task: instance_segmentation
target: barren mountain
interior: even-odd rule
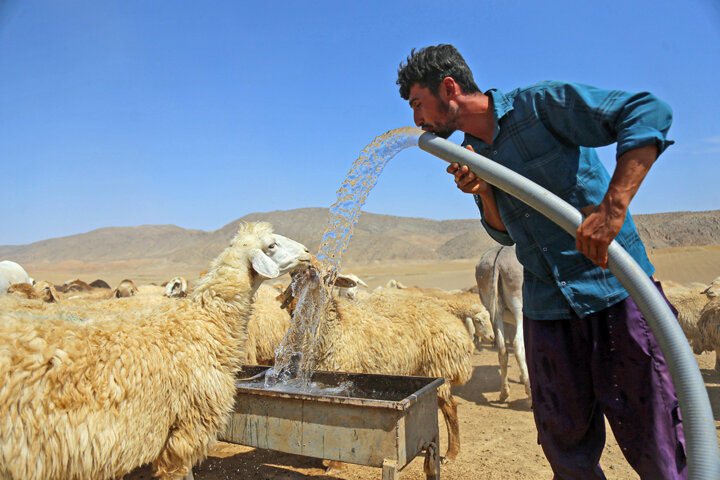
[[[44,266],[65,263],[92,265],[98,267],[125,262],[134,262],[151,269],[153,264],[174,264],[188,268],[205,269],[208,263],[229,242],[240,222],[264,220],[273,224],[277,232],[298,240],[317,252],[329,219],[329,210],[324,208],[305,208],[293,210],[249,214],[211,232],[192,230],[170,225],[103,228],[86,233],[46,240],[19,246],[0,246],[0,259],[11,259],[25,265]],[[368,264],[389,261],[393,262],[468,259],[477,258],[494,243],[485,232],[478,219],[438,221],[434,220],[363,213],[354,228],[354,233],[349,248],[343,255],[343,261],[349,264]],[[720,244],[720,210],[701,212],[677,212],[634,216],[639,231],[648,249]]]

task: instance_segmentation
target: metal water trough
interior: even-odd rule
[[[437,404],[437,390],[445,381],[440,378],[323,372],[315,372],[311,380],[334,388],[349,381],[353,388],[350,397],[287,392],[264,389],[264,379],[238,386],[234,411],[225,432],[218,437],[222,441],[299,455],[376,467],[382,467],[382,480],[398,480],[399,472],[416,456],[425,450],[425,472],[428,479],[439,480],[439,438]],[[250,377],[270,368],[265,366],[243,366],[242,377]]]

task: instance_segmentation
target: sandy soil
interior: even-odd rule
[[[484,479],[489,480],[526,479],[552,479],[552,473],[536,440],[537,436],[532,413],[519,380],[519,370],[512,362],[510,367],[511,393],[508,403],[497,403],[500,380],[498,371],[496,349],[485,348],[482,352],[476,352],[473,358],[474,372],[470,381],[462,386],[454,387],[453,392],[459,402],[458,411],[461,431],[462,451],[455,462],[441,466],[441,478],[448,480]],[[345,470],[335,474],[326,474],[323,462],[319,459],[285,454],[222,442],[212,446],[208,459],[194,469],[195,480],[257,479],[286,480],[311,478],[316,479],[377,480],[382,477],[382,469],[355,465],[346,465]],[[609,480],[639,479],[626,461],[608,427],[608,440],[600,462]],[[720,374],[714,371],[714,353],[707,353],[696,357],[711,398],[716,428],[720,428]],[[424,480],[423,459],[417,456],[400,474],[400,480]],[[126,480],[152,479],[148,466],[125,476]],[[443,417],[439,414],[438,419],[441,435],[441,448],[443,452],[447,445]]]

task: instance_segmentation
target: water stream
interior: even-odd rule
[[[310,282],[293,281],[293,292],[298,301],[289,330],[276,350],[274,367],[269,370],[265,377],[265,388],[277,388],[279,382],[288,387],[309,389],[312,385],[311,378],[316,366],[315,349],[328,307],[332,298],[333,284],[340,272],[342,255],[348,246],[367,196],[388,162],[400,151],[417,144],[422,131],[413,127],[405,127],[389,131],[377,137],[361,151],[337,193],[337,200],[330,208],[330,219],[321,241],[317,256],[320,273],[323,279],[321,292],[307,287]]]

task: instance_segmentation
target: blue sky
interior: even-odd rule
[[[396,68],[414,47],[448,42],[457,46],[469,64],[481,89],[496,88],[506,91],[546,79],[570,80],[610,88],[651,91],[672,105],[675,118],[669,137],[677,142],[661,156],[630,207],[633,213],[720,209],[720,3],[716,0],[607,0],[602,2],[501,0],[479,1],[271,1],[38,1],[0,0],[0,245],[21,244],[113,226],[171,224],[212,231],[247,213],[308,207],[329,207],[358,153],[380,133],[412,124],[411,109],[397,94]],[[364,207],[368,212],[437,219],[476,218],[473,200],[455,189],[443,162],[414,147],[398,154],[388,165]],[[614,147],[603,147],[599,154],[611,170],[614,162]]]

